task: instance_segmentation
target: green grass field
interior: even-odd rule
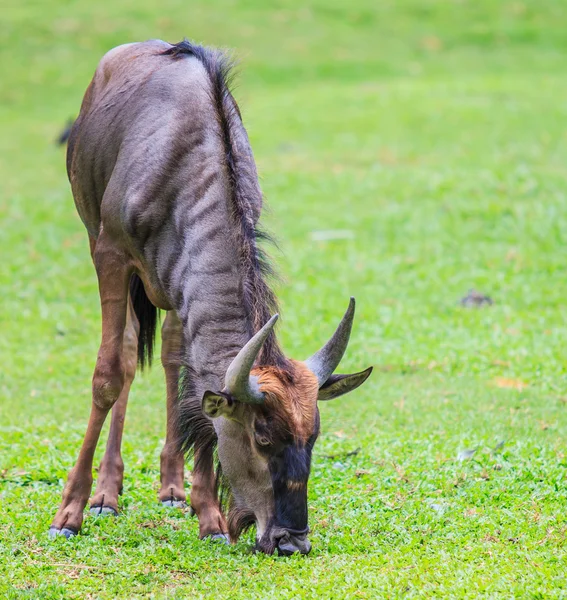
[[[3,8],[0,41],[0,292],[0,598],[193,598],[566,597],[567,467],[566,289],[567,239],[567,4],[558,0],[352,0],[206,1],[150,0],[26,1]],[[344,370],[376,365],[370,382],[350,396],[322,406],[322,433],[316,449],[309,493],[313,551],[308,557],[284,559],[251,554],[251,534],[230,548],[197,540],[198,523],[185,512],[169,512],[158,506],[159,455],[165,432],[165,394],[160,362],[134,383],[124,434],[125,487],[119,519],[86,519],[82,535],[72,540],[49,541],[46,533],[81,442],[90,406],[90,380],[99,342],[100,308],[86,235],[76,214],[65,173],[64,150],[52,143],[69,117],[75,116],[98,59],[113,45],[156,37],[176,42],[183,37],[235,49],[243,71],[236,92],[251,138],[270,211],[263,219],[279,240],[281,251],[273,253],[285,281],[277,287],[282,306],[280,336],[289,355],[304,359],[328,337],[352,294],[359,300],[357,320]],[[494,306],[468,310],[458,303],[471,287],[492,296]]]

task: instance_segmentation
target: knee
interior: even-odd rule
[[[124,386],[125,374],[124,368],[120,362],[109,365],[99,361],[96,366],[92,384],[93,396],[93,402],[100,408],[104,410],[110,410],[117,401]]]
[[[113,382],[107,380],[102,382],[93,381],[93,402],[100,408],[104,410],[110,410],[116,402],[122,390],[122,385],[117,385]]]

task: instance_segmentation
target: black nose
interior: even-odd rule
[[[278,540],[277,548],[280,555],[285,556],[289,556],[295,553],[299,553],[305,555],[309,553],[311,549],[311,544],[308,539],[306,534],[296,535],[286,533],[283,537]]]

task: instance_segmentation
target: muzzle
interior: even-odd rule
[[[289,528],[283,528],[275,526],[269,531],[270,545],[273,549],[277,551],[280,556],[289,556],[296,553],[304,555],[309,553],[312,546],[308,539],[309,527],[302,530],[298,530]],[[259,545],[261,550],[266,551],[262,540]]]

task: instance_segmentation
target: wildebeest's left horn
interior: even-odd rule
[[[351,297],[348,308],[339,325],[332,337],[322,348],[305,362],[309,369],[317,376],[320,388],[326,382],[333,373],[339,364],[346,350],[351,332],[354,317],[355,307],[355,299]]]
[[[264,396],[259,387],[258,378],[250,373],[258,354],[267,338],[273,329],[279,315],[275,314],[245,345],[234,359],[228,368],[225,377],[225,392],[229,394],[237,400],[244,403],[255,404],[262,404],[264,401]]]

